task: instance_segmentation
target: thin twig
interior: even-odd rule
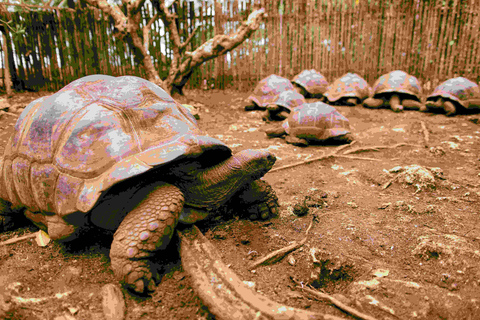
[[[376,319],[357,310],[353,308],[346,305],[340,301],[327,294],[308,288],[304,286],[296,280],[292,278],[292,282],[293,280],[297,285],[301,285],[302,287],[301,289],[313,295],[317,298],[321,299],[325,299],[329,301],[337,307],[345,312],[363,320],[376,320]]]
[[[305,236],[301,241],[297,242],[295,241],[291,244],[287,246],[280,249],[274,251],[262,258],[258,259],[249,265],[248,269],[250,270],[253,269],[262,264],[268,263],[272,263],[280,260],[287,254],[292,251],[297,249],[304,245],[308,237],[308,233],[312,226],[315,219],[314,216],[311,221],[309,226],[306,231]]]
[[[337,153],[348,147],[353,145],[357,141],[354,141],[349,144],[338,147],[332,152],[326,155],[324,153],[322,156],[303,161],[288,165],[287,165],[270,170],[269,173],[289,168],[301,165],[307,164],[312,162],[326,159],[337,155]]]
[[[20,115],[13,113],[1,110],[0,111],[0,116],[4,114],[6,115],[18,117]]]
[[[370,147],[357,147],[359,148],[352,149],[343,153],[345,155],[355,153],[357,153],[369,151],[379,151],[378,149]]]
[[[423,131],[425,143],[425,147],[428,148],[429,142],[429,133],[425,123],[423,122],[425,121],[421,121],[421,126]]]
[[[34,232],[36,233],[26,235],[24,236],[14,238],[1,242],[0,241],[0,246],[7,245],[15,243],[26,240],[31,238],[35,238],[38,232]]]
[[[343,153],[345,155],[358,152],[373,151],[380,151],[377,149],[385,149],[396,148],[402,146],[412,146],[419,147],[419,145],[404,143],[400,143],[390,146],[382,145],[378,146],[362,147],[357,148],[347,151]]]
[[[360,160],[377,161],[381,161],[380,159],[370,158],[360,157],[344,155],[343,154],[341,155],[333,155],[336,157],[351,159]]]

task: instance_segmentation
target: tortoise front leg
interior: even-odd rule
[[[421,111],[427,108],[420,102],[412,99],[404,99],[402,102],[404,109],[413,110],[419,110]]]
[[[158,273],[149,259],[159,250],[165,249],[170,241],[178,221],[179,215],[183,208],[184,200],[183,194],[177,187],[167,184],[162,184],[154,189],[137,207],[127,214],[115,233],[110,252],[111,266],[116,276],[123,284],[139,293],[155,290],[155,283]]]
[[[289,135],[288,134],[285,138],[285,141],[290,144],[292,144],[298,146],[306,147],[309,144],[307,140],[305,139],[300,138],[295,136]]]
[[[456,108],[455,104],[448,100],[444,101],[444,107],[446,116],[451,116],[455,115],[457,111]]]
[[[366,98],[363,103],[364,107],[369,108],[380,108],[384,106],[384,102],[383,99],[378,98]]]
[[[399,112],[403,111],[403,105],[401,105],[399,96],[395,94],[393,95],[392,95],[389,102],[391,109],[395,112]]]
[[[250,220],[259,220],[257,219],[266,220],[278,216],[278,199],[275,192],[268,182],[262,179],[258,179],[244,186],[235,196],[229,204],[234,208],[244,208],[244,212]]]

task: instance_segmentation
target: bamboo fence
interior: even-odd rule
[[[381,75],[392,70],[401,69],[419,78],[427,92],[446,79],[457,76],[464,76],[476,82],[480,81],[480,0],[291,0],[273,1],[261,0],[267,15],[259,30],[240,46],[228,54],[206,62],[193,73],[187,87],[201,87],[205,80],[220,89],[232,87],[242,90],[250,90],[261,79],[273,73],[289,78],[305,69],[315,69],[332,81],[347,72],[356,72],[372,83]],[[134,53],[126,42],[115,38],[113,20],[99,10],[77,2],[76,7],[71,9],[43,8],[34,9],[4,4],[8,8],[16,7],[18,11],[6,13],[0,9],[0,18],[11,26],[24,26],[24,34],[17,35],[2,23],[0,28],[6,40],[13,81],[16,89],[57,90],[73,80],[89,74],[130,75],[145,76],[140,61],[136,61]],[[187,50],[193,50],[214,35],[233,32],[253,9],[253,0],[226,0],[214,3],[204,2],[202,7],[190,1],[181,0],[174,3],[171,9],[178,15],[177,25],[184,40],[196,26],[201,26]],[[148,49],[161,76],[167,76],[171,53],[168,34],[159,18],[152,25]],[[144,25],[154,13],[148,5],[142,10]],[[0,58],[4,61],[4,50]]]

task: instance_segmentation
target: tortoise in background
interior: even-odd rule
[[[299,107],[295,108],[289,116],[283,123],[271,128],[265,130],[268,137],[285,137],[285,142],[300,146],[307,146],[311,143],[321,143],[325,144],[332,143],[347,143],[352,142],[353,138],[350,132],[350,127],[349,120],[337,111],[334,107],[319,101],[320,102],[306,103]]]
[[[329,84],[325,77],[314,69],[305,70],[300,73],[293,78],[291,82],[294,84],[296,90],[306,98],[312,98],[321,99],[323,98]]]
[[[111,265],[117,278],[126,286],[140,293],[153,291],[159,275],[157,266],[151,260],[158,251],[166,248],[178,222],[189,224],[213,216],[218,208],[229,202],[234,203],[252,218],[266,219],[277,214],[278,201],[274,192],[267,182],[260,179],[274,164],[275,156],[265,150],[246,150],[233,154],[230,148],[220,141],[204,135],[187,109],[175,101],[162,89],[149,81],[133,76],[115,77],[100,75],[92,75],[74,81],[56,93],[31,102],[20,115],[0,163],[0,215],[18,214],[18,209],[25,208],[25,215],[54,239],[67,241],[82,236],[81,230],[90,227],[115,231],[110,252]]]
[[[422,90],[419,80],[415,77],[400,70],[395,70],[380,77],[373,85],[373,96],[364,101],[364,107],[371,108],[390,108],[395,112],[403,111],[403,109],[419,110],[423,108],[421,100]]]
[[[245,108],[246,111],[257,110],[266,110],[268,105],[273,105],[276,101],[279,94],[285,91],[291,90],[295,90],[293,84],[287,79],[277,75],[273,74],[263,79],[258,83],[253,92],[247,99],[247,104]]]
[[[263,118],[266,122],[271,120],[276,121],[281,121],[286,119],[293,109],[306,103],[305,97],[296,91],[292,90],[288,90],[280,93],[273,102],[267,106],[267,110]]]
[[[331,105],[350,106],[355,106],[361,104],[363,100],[370,96],[371,92],[371,88],[365,79],[355,73],[348,73],[333,82],[327,89],[325,94],[326,102]]]
[[[475,83],[463,77],[457,77],[445,81],[435,88],[432,94],[427,97],[425,106],[420,111],[442,112],[449,116],[459,113],[480,112],[480,87]]]

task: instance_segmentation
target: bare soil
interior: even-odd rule
[[[389,110],[373,110],[360,107],[336,107],[350,120],[356,143],[338,152],[339,156],[356,149],[346,157],[336,156],[268,173],[265,178],[276,190],[281,206],[279,217],[261,222],[238,219],[220,219],[214,224],[200,224],[200,228],[221,253],[224,262],[256,291],[282,304],[345,318],[355,318],[324,299],[318,299],[302,290],[302,286],[311,286],[376,319],[480,319],[480,175],[480,128],[478,115],[459,115],[449,118],[439,114],[425,114],[413,111],[395,113]],[[111,236],[96,234],[67,245],[52,243],[40,248],[33,239],[0,247],[0,313],[9,319],[103,319],[101,288],[108,283],[115,282],[108,258]],[[244,112],[244,101],[249,93],[213,90],[209,91],[187,91],[186,96],[179,99],[183,103],[201,103],[199,126],[210,135],[225,142],[235,151],[248,148],[269,148],[277,157],[275,168],[332,153],[338,146],[311,146],[304,148],[288,145],[280,138],[268,139],[263,131],[269,124],[263,123],[260,112]],[[137,297],[125,292],[128,319],[214,319],[191,287],[191,278],[183,269],[177,252],[178,238],[163,254],[168,271],[152,297]],[[278,262],[248,270],[251,261],[303,238],[312,218],[314,222],[305,244]],[[16,117],[4,114],[0,120],[0,152],[12,132]],[[45,93],[33,94],[16,94],[7,102],[11,105],[23,105]],[[0,234],[0,241],[37,231],[33,225]],[[411,174],[390,169],[412,165],[421,166]],[[295,215],[302,206],[308,208],[308,214],[301,216]],[[428,132],[428,143],[422,125],[422,121]]]

